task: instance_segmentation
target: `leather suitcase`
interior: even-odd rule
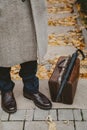
[[[79,76],[80,66],[80,60],[77,58],[72,71],[69,77],[69,80],[67,81],[66,88],[65,86],[61,94],[60,101],[57,102],[61,102],[67,104],[72,104],[73,102],[73,101],[75,94],[77,86]],[[50,78],[48,82],[50,92],[51,98],[53,102],[56,102],[57,93],[59,89],[60,86],[59,85],[58,79],[61,71],[61,68],[58,67],[59,62],[60,62],[66,58],[65,56],[61,56],[58,60],[58,61]]]

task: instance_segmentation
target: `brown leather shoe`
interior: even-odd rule
[[[11,91],[7,91],[9,92],[1,92],[1,106],[4,111],[8,113],[13,113],[17,111],[17,107],[16,103],[13,92]]]
[[[28,91],[23,91],[23,93],[24,97],[29,99],[33,100],[33,101],[37,107],[42,108],[40,109],[48,110],[52,108],[52,104],[48,98],[46,96],[39,92],[34,94],[35,93],[26,92]]]

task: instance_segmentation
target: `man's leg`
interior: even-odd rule
[[[25,97],[34,101],[35,105],[42,109],[46,109],[44,110],[49,109],[51,109],[52,105],[48,98],[46,96],[39,92],[39,80],[37,76],[36,78],[37,66],[37,61],[28,61],[30,62],[26,62],[22,64],[21,63],[21,68],[19,74],[22,78],[24,85],[23,91],[24,97]]]
[[[17,108],[16,103],[13,92],[14,82],[11,81],[10,73],[11,67],[0,67],[0,83],[1,97],[1,106],[3,110],[9,113],[13,113],[16,112]]]
[[[37,61],[29,61],[31,62],[26,62],[22,64],[21,63],[21,68],[19,74],[22,78],[23,79],[24,87],[23,89],[30,92],[35,93],[37,93],[39,88],[39,80],[37,76],[36,78],[37,66]]]

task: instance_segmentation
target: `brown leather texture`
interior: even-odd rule
[[[24,97],[32,100],[36,106],[40,108],[41,109],[48,110],[52,108],[52,103],[50,101],[45,95],[38,91],[38,93],[33,93],[29,92],[26,90],[24,90],[23,93]]]
[[[77,57],[77,59],[74,66],[68,81],[67,80],[66,88],[65,86],[61,94],[60,102],[67,104],[72,104],[73,102],[76,91],[77,86],[79,77],[79,72],[80,74],[79,70],[80,72],[80,61]],[[61,56],[58,60],[58,61],[50,78],[48,82],[50,92],[51,98],[53,102],[56,102],[56,98],[57,94],[58,91],[60,86],[58,80],[60,73],[62,69],[58,67],[58,64],[67,57],[63,56]]]

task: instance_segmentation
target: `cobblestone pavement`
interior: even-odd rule
[[[85,109],[75,109],[67,108],[69,109],[64,108],[60,109],[55,108],[51,110],[47,111],[42,110],[37,108],[34,109],[30,107],[30,109],[20,109],[14,114],[9,114],[5,113],[0,107],[0,130],[36,130],[34,129],[39,130],[87,130],[87,110]],[[56,32],[57,33],[62,33],[62,32],[66,33],[74,28],[74,26],[71,26],[67,27],[62,26],[58,27],[49,27],[48,30],[48,34]],[[55,123],[56,128],[54,129],[49,128],[49,126],[46,119],[50,114],[52,118],[54,123]],[[66,17],[70,15],[71,16],[72,14],[67,12],[65,15],[64,12],[59,14],[56,17]],[[57,49],[55,53],[55,48],[51,51],[54,52],[56,56],[57,54]],[[62,5],[61,4],[57,6],[59,7],[58,8]],[[48,17],[52,17],[49,14]],[[54,16],[52,15],[53,17],[55,17],[55,13]],[[33,104],[32,102],[30,105]],[[49,52],[51,50],[50,48]],[[24,103],[23,101],[22,103]]]
[[[34,129],[39,130],[48,130],[48,125],[46,119],[49,116],[47,115],[51,115],[52,118],[55,123],[56,127],[57,130],[87,130],[87,110],[79,109],[54,109],[47,111],[49,110],[45,111],[40,109],[33,109],[35,110],[31,109],[32,110],[27,109],[29,110],[19,110],[14,114],[12,114],[10,115],[1,110],[0,111],[0,118],[1,122],[0,126],[0,130],[36,130]]]

